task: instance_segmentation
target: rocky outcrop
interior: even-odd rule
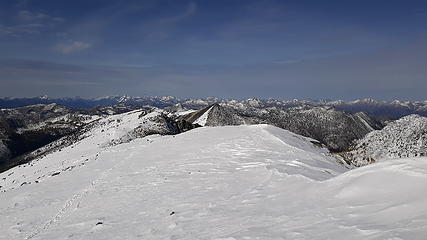
[[[427,156],[427,118],[417,115],[410,115],[390,123],[381,130],[373,131],[368,134],[364,137],[356,142],[348,151],[341,153],[346,161],[356,166],[361,166],[384,159],[410,157]]]
[[[296,107],[287,109],[283,109],[274,107],[268,108],[258,108],[258,102],[250,101],[250,106],[219,104],[211,105],[193,113],[183,116],[184,119],[190,122],[197,122],[201,117],[206,117],[205,113],[208,112],[205,126],[217,126],[266,123],[291,131],[298,134],[318,140],[319,142],[328,147],[331,151],[338,152],[345,150],[352,144],[354,140],[362,138],[368,133],[377,129],[381,129],[382,125],[364,113],[359,113],[351,114],[336,110],[330,107]]]

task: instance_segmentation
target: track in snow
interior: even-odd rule
[[[118,167],[125,162],[125,160],[130,158],[134,155],[132,153],[124,160],[120,160],[111,167],[101,173],[99,177],[91,182],[88,186],[72,196],[57,213],[56,215],[25,238],[27,240],[31,239],[48,230],[50,226],[60,221],[63,217],[65,215],[70,211],[72,206],[75,205],[77,209],[80,204],[82,199],[95,189],[98,183],[103,180],[107,177],[109,173]],[[98,152],[95,157],[93,161],[97,161],[100,153]]]

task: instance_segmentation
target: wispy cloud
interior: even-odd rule
[[[19,11],[17,16],[20,20],[27,21],[37,21],[42,20],[48,18],[49,18],[49,16],[45,14],[41,13],[37,13],[31,12],[27,10],[22,10],[20,11]]]
[[[70,41],[63,43],[59,43],[53,47],[53,50],[63,54],[71,54],[73,53],[82,51],[91,47],[92,47],[92,44],[90,43],[79,41]]]
[[[13,31],[10,28],[0,24],[0,37],[2,36],[6,36],[13,35]]]
[[[23,24],[15,25],[10,26],[0,25],[0,37],[14,37],[16,38],[24,35],[28,35],[39,34],[43,29],[44,25],[39,23],[31,23],[27,24]]]
[[[13,14],[7,22],[9,24],[0,24],[0,37],[21,37],[27,35],[39,34],[43,32],[53,28],[57,26],[61,23],[65,21],[65,19],[61,17],[55,17],[41,12],[25,10],[21,10]]]
[[[28,5],[30,1],[31,0],[16,0],[15,6],[18,7],[23,7]]]
[[[180,22],[187,19],[196,13],[198,9],[198,6],[196,2],[189,2],[184,11],[176,13],[175,15],[161,16],[158,17],[149,21],[144,22],[142,25],[142,33],[145,37],[145,38],[153,40],[154,39],[165,39],[169,37],[176,26]]]
[[[154,20],[155,22],[162,23],[176,23],[187,18],[191,16],[197,12],[197,3],[195,2],[189,2],[186,6],[184,11],[176,13],[175,15],[166,16],[160,17]]]
[[[61,22],[65,21],[64,20],[64,18],[50,16],[44,13],[38,12],[34,12],[27,10],[23,10],[19,11],[16,17],[20,20],[23,21],[33,22],[37,23],[44,22],[53,24]]]

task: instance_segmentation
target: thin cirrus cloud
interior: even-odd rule
[[[27,36],[35,35],[35,34],[39,35],[48,31],[54,28],[64,22],[65,20],[64,18],[51,16],[45,13],[37,11],[24,10],[20,10],[8,19],[7,23],[0,24],[0,37],[8,37],[19,38]]]
[[[79,41],[70,41],[63,43],[59,43],[54,46],[53,49],[54,50],[57,52],[64,54],[70,54],[82,51],[88,49],[92,47],[92,44],[90,43]]]
[[[27,10],[21,10],[20,12],[19,10],[17,17],[22,20],[27,21],[33,21],[42,20],[48,18],[49,18],[49,16],[43,13],[34,13]]]
[[[190,2],[184,7],[186,9],[180,10],[176,13],[172,13],[171,15],[163,16],[159,16],[155,18],[146,21],[142,23],[139,31],[142,33],[144,39],[149,40],[155,40],[153,41],[164,40],[170,38],[175,30],[177,26],[180,22],[185,20],[189,18],[193,15],[197,13],[198,7],[197,2]]]
[[[57,17],[51,16],[41,12],[32,12],[28,10],[22,10],[18,12],[17,17],[19,20],[34,23],[48,25],[52,26],[62,22],[66,20],[65,19],[61,17]]]

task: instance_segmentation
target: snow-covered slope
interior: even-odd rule
[[[163,238],[162,230],[165,218],[173,211],[181,214],[188,206],[188,211],[198,211],[209,202],[214,205],[228,198],[261,185],[274,175],[298,175],[297,179],[308,181],[327,179],[347,170],[340,164],[336,163],[334,158],[327,156],[327,151],[311,144],[308,139],[268,125],[196,129],[176,136],[152,136],[116,145],[111,145],[112,139],[122,139],[133,127],[130,123],[136,123],[137,113],[130,113],[121,119],[123,125],[112,128],[101,129],[95,128],[97,132],[89,132],[90,136],[75,144],[22,167],[16,167],[1,174],[2,182],[2,200],[0,204],[0,225],[5,231],[0,232],[1,239],[21,239],[25,238],[52,239],[74,235],[79,239],[98,238],[107,238],[120,230],[124,239],[135,238],[140,234],[149,237]],[[106,124],[118,123],[111,118]],[[186,206],[183,202],[186,198],[191,202]],[[103,226],[94,226],[99,221],[103,222]],[[109,228],[94,235],[99,229]],[[142,228],[140,233],[134,231],[138,228]],[[133,209],[130,213],[124,209]]]
[[[0,110],[0,172],[21,164],[26,163],[45,154],[81,139],[87,136],[86,132],[90,130],[91,135],[96,127],[104,136],[103,140],[110,139],[115,142],[109,144],[117,144],[121,142],[125,142],[137,137],[141,137],[152,134],[174,134],[188,130],[193,128],[193,125],[185,121],[177,120],[177,116],[173,114],[169,111],[148,106],[140,107],[136,110],[134,108],[120,105],[105,107],[99,107],[92,109],[81,109],[77,110],[69,109],[63,107],[55,104],[37,105],[13,109]],[[114,133],[105,132],[106,128],[111,129]],[[124,136],[118,137],[122,132]]]
[[[97,155],[110,147],[131,141],[135,139],[150,135],[159,135],[176,134],[181,131],[177,123],[168,118],[165,112],[159,109],[148,109],[148,111],[142,109],[107,117],[93,122],[86,126],[87,129],[73,136],[61,139],[37,150],[43,153],[41,156],[26,164],[22,164],[6,172],[7,176],[0,183],[0,191],[5,191],[16,188],[22,185],[43,181],[53,175],[59,174],[66,171],[70,171],[77,167],[83,166],[92,159],[97,159]],[[27,168],[33,169],[35,165],[39,166],[33,173],[27,174]]]
[[[59,152],[53,153],[38,161],[20,168],[16,167],[0,174],[5,192],[0,192],[0,239],[239,239],[344,239],[407,239],[422,239],[427,233],[427,196],[423,189],[427,182],[427,158],[386,161],[350,171],[330,156],[326,150],[312,145],[312,140],[269,125],[252,125],[254,126],[204,127],[173,136],[152,135],[116,145],[104,144],[101,151],[97,144],[112,142],[111,138],[121,138],[127,133],[125,125],[115,132],[111,129],[92,132],[93,138],[87,138]],[[123,122],[135,122],[134,113],[130,113]],[[26,179],[27,184],[16,184],[8,180]],[[33,177],[41,174],[45,176],[38,180]],[[74,167],[66,168],[72,163]]]
[[[342,154],[348,161],[357,166],[365,165],[376,161],[380,161],[384,159],[423,156],[427,156],[427,118],[416,115],[410,115],[390,123],[381,130],[373,131],[368,134],[363,138],[357,141],[357,144],[348,152]]]

